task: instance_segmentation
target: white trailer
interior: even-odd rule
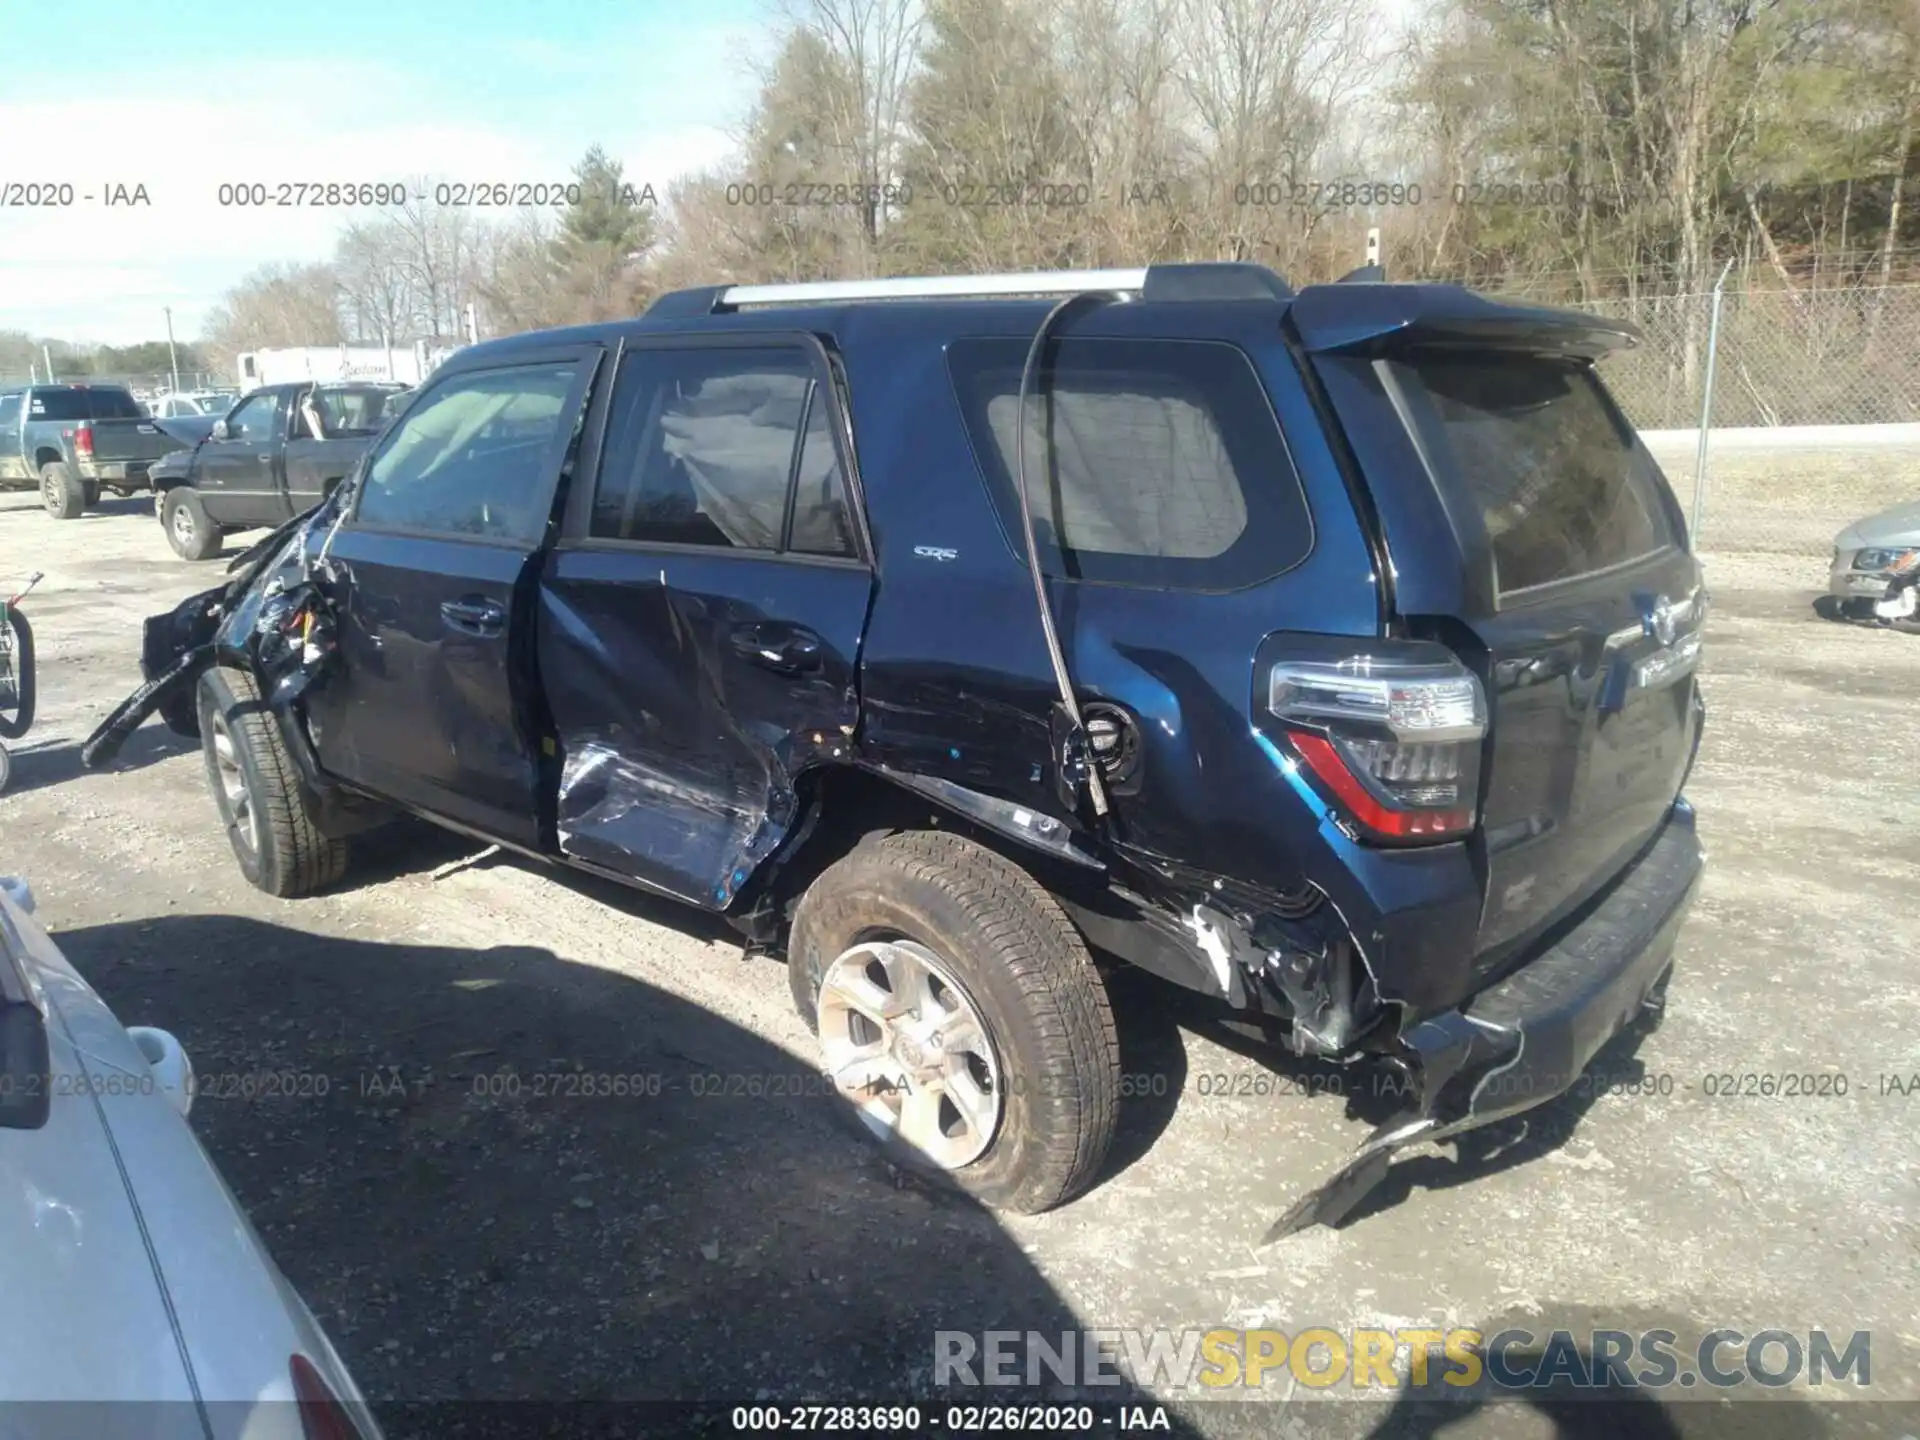
[[[458,347],[416,342],[410,347],[345,346],[294,347],[242,352],[237,360],[239,387],[243,393],[264,385],[300,382],[383,381],[417,386]]]

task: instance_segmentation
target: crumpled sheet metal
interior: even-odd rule
[[[688,900],[725,907],[759,865],[782,842],[792,822],[797,800],[784,782],[767,794],[763,770],[752,793],[743,785],[689,784],[687,776],[649,766],[623,754],[604,739],[567,739],[556,813],[561,852],[624,872],[636,873],[635,857],[646,857],[646,879],[665,884]],[[771,774],[785,776],[776,761],[770,763]]]

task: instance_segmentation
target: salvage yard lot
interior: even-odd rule
[[[202,1074],[195,1124],[280,1261],[374,1398],[896,1398],[928,1386],[936,1330],[1259,1327],[1605,1328],[1872,1331],[1872,1398],[1920,1399],[1920,1192],[1913,1147],[1920,1116],[1920,992],[1911,933],[1920,813],[1920,636],[1821,622],[1809,606],[1821,567],[1748,554],[1709,560],[1708,738],[1691,788],[1710,858],[1706,889],[1684,934],[1664,1028],[1601,1061],[1609,1081],[1475,1142],[1469,1163],[1416,1158],[1350,1224],[1254,1251],[1250,1241],[1300,1192],[1340,1163],[1368,1128],[1332,1073],[1252,1056],[1143,981],[1117,989],[1130,1097],[1110,1174],[1085,1200],[1047,1217],[1005,1220],[899,1180],[832,1122],[781,972],[693,913],[498,857],[422,827],[389,830],[333,895],[287,904],[246,886],[217,827],[197,749],[150,722],[108,775],[78,770],[80,740],[136,682],[139,621],[218,579],[219,568],[175,561],[144,501],[55,524],[28,494],[0,494],[0,583],[47,571],[29,606],[41,649],[41,717],[0,800],[0,868],[33,881],[48,928],[124,1020],[173,1028]],[[1787,1391],[1779,1434],[1912,1429],[1880,1409],[1816,1413]],[[1698,1388],[1660,1395],[1681,1434],[1746,1431]],[[1295,1417],[1316,1432],[1366,1433],[1394,1412],[1377,1398]],[[1749,1076],[1830,1077],[1806,1094],[1716,1096]],[[1549,1434],[1538,1413],[1476,1414],[1456,1433]],[[1251,1416],[1215,1408],[1197,1416],[1202,1429],[1235,1429]],[[1274,1371],[1267,1398],[1354,1394],[1295,1391]]]

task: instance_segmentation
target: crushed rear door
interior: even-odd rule
[[[1706,602],[1678,508],[1662,475],[1600,382],[1593,361],[1633,337],[1580,314],[1503,306],[1445,287],[1357,286],[1304,291],[1293,321],[1358,460],[1390,554],[1397,612],[1410,632],[1449,643],[1486,681],[1491,722],[1482,769],[1481,823],[1472,841],[1485,885],[1477,951],[1483,973],[1604,887],[1657,832],[1690,767],[1701,721],[1694,672]],[[1353,291],[1370,291],[1354,315]]]

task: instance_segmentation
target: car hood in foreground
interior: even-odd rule
[[[379,1433],[331,1344],[280,1272],[189,1126],[158,1087],[135,1040],[31,917],[0,893],[0,917],[46,999],[52,1088],[49,1123],[35,1131],[0,1130],[0,1298],[30,1297],[26,1310],[10,1313],[0,1354],[0,1438],[30,1435],[101,1434],[100,1418],[84,1406],[40,1411],[13,1402],[153,1402],[151,1440],[183,1436],[267,1440],[300,1436],[288,1362],[297,1351],[312,1361],[370,1436]]]
[[[1904,503],[1852,523],[1842,530],[1836,538],[1836,549],[1855,549],[1863,547],[1890,548],[1920,546],[1920,500]]]

